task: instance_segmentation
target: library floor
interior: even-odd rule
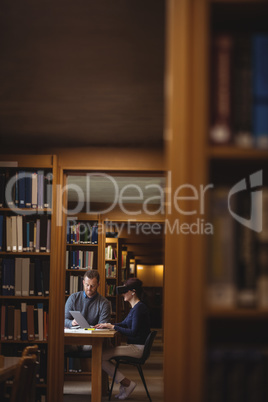
[[[163,345],[160,330],[154,342],[151,354],[145,365],[143,366],[143,370],[149,392],[153,402],[163,402]],[[77,382],[71,381],[65,381],[64,386],[64,402],[90,402],[91,385],[87,382],[81,381]],[[137,384],[136,388],[127,400],[131,401],[148,402],[149,400],[137,370],[135,367],[122,366],[122,370],[128,378],[134,380]],[[115,384],[111,401],[118,401],[115,397],[119,386]],[[104,395],[102,402],[108,401],[108,397]]]

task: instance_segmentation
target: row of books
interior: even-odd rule
[[[94,252],[92,251],[76,250],[70,251],[72,250],[66,250],[66,269],[83,269],[87,270],[93,268],[94,256]]]
[[[211,193],[210,221],[213,227],[213,235],[210,236],[209,253],[208,292],[208,302],[211,307],[253,307],[268,308],[268,214],[268,192],[267,188],[254,193],[254,203],[251,199],[251,192],[241,191],[232,197],[230,204],[228,204],[229,189],[225,187],[219,187]]]
[[[115,296],[116,294],[116,284],[107,284],[106,282],[106,296]]]
[[[267,380],[268,376],[268,355],[267,350],[251,349],[247,350],[241,349],[226,350],[222,349],[213,349],[208,352],[207,370],[208,368],[207,385],[207,389],[206,402],[228,402],[232,401],[241,402],[267,402],[268,394]]]
[[[41,341],[46,341],[48,338],[48,312],[44,308],[43,303],[38,303],[35,305],[22,302],[20,307],[13,305],[6,305],[4,303],[1,307],[1,341],[11,340],[26,341],[32,341],[36,340]]]
[[[117,272],[116,265],[114,264],[109,263],[105,263],[105,268],[106,278],[116,278]]]
[[[45,173],[42,169],[35,172],[17,170],[15,173],[7,170],[0,172],[0,208],[6,207],[19,208],[31,208],[35,209],[52,208],[52,173],[50,172]]]
[[[33,221],[30,217],[20,215],[8,216],[0,215],[0,251],[15,252],[50,252],[51,242],[51,219],[46,215],[42,215]]]
[[[111,246],[113,245],[109,245],[105,247],[105,259],[109,260],[110,259],[117,259],[117,251],[116,247]]]
[[[127,266],[127,252],[126,250],[122,250],[121,256],[122,255],[121,265],[122,269],[125,269]]]
[[[49,296],[50,265],[49,261],[46,259],[42,259],[34,258],[36,259],[24,258],[4,258],[0,260],[1,295],[6,296],[26,296]]]
[[[70,295],[79,291],[81,291],[84,289],[83,286],[83,275],[71,275],[70,274],[69,279],[67,275],[66,278],[66,284],[65,291],[66,295]]]
[[[215,144],[228,144],[233,143],[239,146],[248,147],[268,148],[268,33],[250,34],[240,33],[242,34],[217,34],[213,39],[212,45],[211,66],[211,119],[210,140]]]
[[[88,221],[85,221],[77,222],[70,218],[70,219],[67,220],[67,244],[98,244],[98,223],[96,222],[92,223]]]

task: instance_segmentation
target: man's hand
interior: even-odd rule
[[[72,321],[72,326],[77,326],[78,324],[75,319]]]

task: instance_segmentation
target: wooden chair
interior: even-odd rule
[[[36,345],[30,345],[24,348],[23,352],[22,353],[22,357],[25,356],[37,355],[36,356],[37,358],[35,368],[35,376],[34,374],[35,379],[32,384],[30,395],[30,402],[35,402],[36,382],[39,375],[40,365],[40,350],[38,349],[38,345],[34,344]]]
[[[137,367],[148,397],[150,401],[151,402],[151,398],[147,387],[145,379],[143,374],[142,365],[144,365],[148,358],[149,358],[154,339],[157,333],[157,331],[151,331],[147,338],[145,343],[144,348],[143,354],[141,358],[137,358],[128,356],[114,356],[109,360],[114,360],[116,363],[115,369],[109,395],[109,401],[111,398],[112,392],[114,384],[116,373],[118,368],[120,364],[132,365]]]
[[[32,402],[33,395],[32,393],[35,382],[36,368],[36,364],[37,356],[34,354],[30,355],[25,355],[21,357],[18,368],[17,368],[13,384],[11,395],[10,402]]]
[[[22,353],[22,356],[36,355],[37,357],[38,353],[38,345],[32,345],[25,347]]]

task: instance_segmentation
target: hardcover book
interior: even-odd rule
[[[211,117],[210,140],[215,144],[226,144],[231,142],[232,138],[231,103],[231,68],[233,44],[233,39],[231,35],[224,34],[220,34],[213,37],[212,52],[212,71],[211,94]]]
[[[253,50],[252,52],[253,74],[253,132],[255,139],[256,147],[268,149],[268,34],[254,34],[252,40],[252,46]]]

